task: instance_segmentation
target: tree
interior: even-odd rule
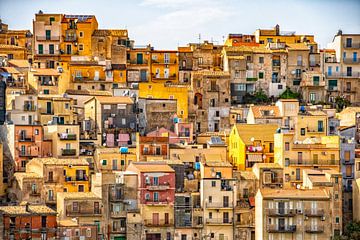
[[[259,90],[253,94],[246,93],[246,95],[244,97],[244,102],[248,104],[260,104],[269,103],[270,101],[269,97],[266,94],[261,88],[260,90]]]
[[[335,103],[337,111],[339,112],[345,108],[351,105],[351,102],[347,99],[343,97],[339,96],[338,95],[335,99]]]
[[[346,225],[344,229],[343,235],[341,236],[335,236],[334,235],[333,240],[356,240],[360,239],[360,221],[354,221],[356,222],[351,222]]]
[[[281,94],[280,94],[279,98],[282,99],[299,99],[300,101],[301,95],[299,93],[293,92],[288,86],[285,91]]]

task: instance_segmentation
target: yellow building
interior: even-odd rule
[[[261,162],[270,163],[274,162],[274,135],[279,125],[263,124],[238,124],[234,125],[230,134],[229,141],[229,160],[237,170],[251,170],[251,167],[256,163]]]
[[[255,39],[257,43],[264,44],[280,42],[283,42],[288,44],[304,42],[308,42],[317,45],[314,41],[314,36],[312,35],[296,35],[295,32],[285,32],[287,33],[280,32],[280,27],[281,26],[277,25],[272,29],[257,29],[255,32]]]
[[[113,148],[97,147],[95,151],[94,157],[94,161],[98,170],[103,171],[101,172],[108,171],[124,171],[131,162],[136,162],[137,160],[136,149],[135,147],[130,148],[126,147],[122,148]]]
[[[166,83],[139,83],[139,97],[142,98],[166,99],[177,99],[177,113],[178,117],[182,119],[182,122],[186,122],[188,117],[188,85],[181,85]]]
[[[296,187],[296,185],[302,183],[304,169],[321,168],[334,169],[335,171],[339,171],[340,147],[340,141],[339,136],[322,136],[319,138],[310,137],[301,141],[295,139],[294,131],[288,131],[286,132],[278,133],[274,135],[275,144],[274,151],[275,157],[275,161],[284,167],[285,181],[285,187]]]
[[[28,72],[28,82],[31,87],[38,91],[38,93],[43,94],[61,94],[66,91],[67,83],[67,79],[62,77],[61,73],[54,69],[42,69],[38,68],[36,69],[32,69],[32,70]]]
[[[54,124],[72,124],[77,123],[77,115],[74,110],[74,100],[71,98],[66,98],[59,95],[38,95],[38,106],[40,116],[39,119],[41,124],[47,124],[50,122]]]
[[[178,58],[177,51],[156,50],[152,50],[151,53],[151,81],[156,83],[171,82],[177,83],[178,81]]]
[[[298,141],[302,141],[308,138],[319,138],[323,136],[326,136],[328,131],[328,117],[326,113],[322,111],[314,109],[312,109],[304,110],[302,106],[297,117],[295,117],[294,122],[295,129],[294,134],[295,139]]]
[[[147,82],[149,81],[150,77],[150,62],[151,56],[150,52],[152,48],[149,44],[148,46],[140,48],[133,48],[127,51],[127,67],[126,65],[127,73],[127,79],[128,83]]]
[[[51,125],[44,126],[45,139],[52,139],[52,155],[55,157],[79,157],[79,125],[59,124]]]
[[[63,55],[61,56],[62,60],[70,61],[71,55],[86,56],[92,56],[92,35],[94,31],[98,28],[98,23],[94,15],[63,15],[61,22],[61,28],[63,39],[60,45],[61,50]]]

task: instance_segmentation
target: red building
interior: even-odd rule
[[[56,234],[57,227],[56,216],[57,212],[44,205],[25,205],[23,206],[6,206],[0,207],[0,213],[2,220],[2,226],[0,226],[3,230],[0,238],[5,240],[20,239],[49,239],[55,238]]]
[[[164,162],[138,162],[134,163],[131,163],[126,170],[136,172],[138,176],[138,198],[140,209],[144,222],[144,226],[146,234],[146,239],[160,240],[161,239],[173,239],[173,233],[170,229],[174,226],[174,212],[175,190],[175,171],[168,165]]]
[[[138,155],[139,157],[139,161],[158,160],[169,159],[169,138],[168,136],[164,137],[164,136],[159,135],[157,136],[143,136],[139,137],[139,151]]]

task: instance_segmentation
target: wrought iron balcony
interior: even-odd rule
[[[292,233],[296,232],[296,225],[278,225],[272,224],[267,226],[267,231],[270,233]]]
[[[62,156],[75,156],[76,154],[76,149],[62,149]]]
[[[280,208],[278,209],[267,209],[267,215],[272,217],[283,216],[295,216],[296,214],[296,209]]]

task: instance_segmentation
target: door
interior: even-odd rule
[[[46,113],[48,114],[52,114],[52,107],[51,102],[47,102],[47,109]]]
[[[279,214],[284,214],[285,212],[285,202],[278,202],[278,210]]]
[[[72,45],[68,44],[67,46],[66,44],[66,54],[72,54]]]
[[[137,64],[143,64],[143,54],[141,53],[137,53]]]
[[[165,223],[165,224],[169,224],[169,213],[165,213],[164,216],[165,221],[164,219]]]
[[[140,77],[141,81],[147,81],[147,76],[146,78],[147,73],[146,70],[141,70],[140,73]]]
[[[94,80],[99,80],[99,71],[95,71],[94,74]]]
[[[298,164],[302,164],[303,161],[302,152],[298,152]]]
[[[46,30],[46,40],[51,40],[51,30]]]
[[[32,116],[30,114],[28,117],[28,124],[31,125],[32,125]]]
[[[278,229],[281,230],[285,230],[285,218],[279,218],[278,221]]]
[[[154,226],[159,225],[159,213],[153,213],[152,220],[152,222]]]
[[[328,66],[328,76],[331,76],[332,74],[332,66]]]
[[[223,223],[229,223],[229,213],[228,212],[224,212],[223,215]]]
[[[46,216],[42,216],[41,218],[42,226],[41,224],[42,228],[46,228],[47,224],[46,225],[47,221],[47,217]]]
[[[352,76],[352,67],[347,67],[347,76]]]
[[[94,202],[94,212],[95,214],[99,214],[100,213],[99,202]]]
[[[40,44],[38,46],[38,54],[43,54],[43,46],[44,45]]]
[[[223,207],[229,207],[229,197],[227,196],[223,196]]]
[[[357,62],[357,52],[353,52],[353,62]]]
[[[164,78],[169,78],[169,70],[170,69],[166,68],[164,70]]]
[[[55,45],[51,44],[49,46],[49,54],[54,54],[54,46]]]
[[[312,201],[311,204],[311,212],[312,214],[316,214],[317,206],[317,202],[316,201]]]

